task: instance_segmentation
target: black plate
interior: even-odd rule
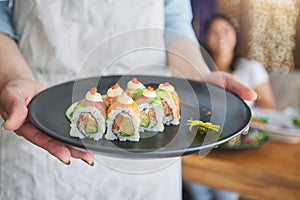
[[[60,141],[78,148],[101,154],[117,157],[142,158],[146,158],[173,157],[185,155],[210,148],[228,141],[237,136],[249,125],[251,118],[251,113],[249,107],[239,98],[235,95],[221,88],[202,82],[191,81],[177,78],[150,76],[135,76],[146,85],[151,85],[155,87],[160,83],[167,81],[174,85],[179,95],[181,102],[181,123],[177,126],[166,126],[164,132],[159,133],[147,132],[141,134],[141,138],[139,142],[130,142],[110,141],[103,139],[99,141],[95,141],[91,139],[80,139],[69,136],[70,125],[64,113],[70,104],[83,98],[85,94],[91,87],[96,86],[101,94],[105,94],[108,88],[117,82],[124,89],[127,83],[133,76],[107,76],[102,78],[97,77],[78,80],[69,82],[52,87],[38,94],[31,102],[29,106],[29,118],[36,127],[50,136]],[[221,126],[221,132],[208,134],[206,136],[197,134],[195,129],[190,132],[186,123],[188,119],[193,119],[207,121]]]
[[[234,145],[230,145],[228,144],[229,142],[223,144],[216,148],[218,150],[227,150],[231,151],[240,150],[246,150],[251,149],[258,148],[264,145],[269,141],[269,137],[267,133],[261,130],[254,128],[250,128],[248,132],[249,133],[245,135],[241,134],[242,135],[238,136],[240,141],[239,143]]]

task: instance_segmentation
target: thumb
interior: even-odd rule
[[[39,92],[45,87],[35,81],[21,78],[17,78],[10,81],[4,85],[0,92],[0,112],[2,116],[6,120],[2,126],[3,129],[10,130],[14,130],[19,129],[23,125],[27,118],[28,112],[27,105],[35,95]]]
[[[19,100],[14,102],[13,102],[7,107],[6,112],[8,115],[8,116],[2,126],[5,130],[8,130],[13,131],[21,127],[24,123],[27,117],[28,111],[25,101]]]
[[[234,93],[242,99],[244,100],[255,101],[257,98],[257,93],[252,89],[246,86],[236,79],[231,79],[229,82],[227,79],[227,88],[228,90],[233,92]]]

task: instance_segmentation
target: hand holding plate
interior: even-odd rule
[[[18,135],[23,137],[34,144],[46,150],[51,154],[66,164],[70,164],[70,157],[80,158],[89,164],[93,165],[94,158],[92,154],[85,152],[80,151],[70,147],[48,136],[41,132],[32,125],[27,119],[28,111],[27,106],[34,96],[46,88],[39,83],[28,79],[16,78],[6,83],[3,87],[0,92],[0,108],[1,116],[6,120],[2,126],[2,128],[6,130],[15,131]]]
[[[204,79],[208,82],[219,86],[224,88],[234,93],[241,98],[245,100],[253,101],[257,99],[257,95],[255,91],[241,83],[241,82],[232,75],[228,73],[224,72],[212,72],[212,73],[205,75]]]

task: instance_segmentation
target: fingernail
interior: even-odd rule
[[[4,122],[1,127],[2,132],[3,131],[7,131],[4,127],[5,122]]]
[[[1,130],[3,131],[7,131],[8,130],[4,128],[6,127],[4,127],[7,122],[9,119],[8,117],[3,123],[1,126]]]
[[[94,165],[94,161],[91,162],[91,163],[83,159],[81,159],[82,161],[93,167]]]
[[[259,101],[261,97],[258,93],[257,95],[257,97],[256,101]]]
[[[70,165],[71,163],[70,159],[68,162],[63,161],[59,159],[62,163],[66,165]]]

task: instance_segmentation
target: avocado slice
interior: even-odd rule
[[[148,115],[145,109],[141,114],[140,117],[140,126],[143,127],[148,127],[150,122]]]
[[[95,119],[96,118],[90,117],[90,119],[86,126],[86,133],[89,134],[93,134],[98,132],[98,125]]]
[[[98,125],[96,119],[91,115],[93,114],[85,112],[80,114],[79,119],[77,123],[77,126],[78,130],[84,134],[93,134],[98,132]]]
[[[76,107],[77,107],[78,102],[74,102],[76,103],[71,104],[67,109],[65,114],[68,120],[71,120],[72,117]]]
[[[130,117],[131,116],[125,115],[123,117],[122,123],[121,123],[119,131],[120,135],[125,136],[130,136],[134,135],[134,130],[135,132],[134,128],[133,123]]]

